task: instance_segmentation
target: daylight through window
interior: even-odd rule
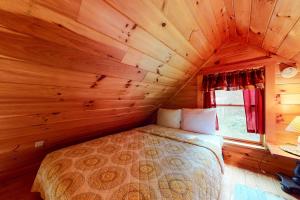
[[[242,90],[231,91],[219,90],[215,90],[216,98],[216,102],[217,106],[216,106],[218,118],[219,128],[220,129],[216,132],[226,138],[250,141],[253,142],[260,142],[260,134],[249,133],[247,132],[245,111],[244,107],[243,92]]]

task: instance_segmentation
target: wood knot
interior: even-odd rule
[[[59,91],[57,94],[58,95],[60,95],[58,96],[62,95]]]
[[[56,25],[61,28],[63,28],[63,25],[57,23]]]
[[[100,75],[102,76],[97,75],[96,78],[97,78],[96,81],[98,82],[104,79],[105,77],[106,79],[106,75]]]
[[[161,75],[159,69],[157,69],[157,74]]]
[[[237,29],[236,32],[238,36],[242,36],[242,35],[241,31]]]
[[[93,100],[90,100],[84,103],[85,108],[86,107],[90,107],[93,106],[94,102]]]
[[[50,114],[55,115],[57,115],[61,113],[59,112],[53,112]]]
[[[213,63],[217,65],[220,64],[220,60],[218,60]]]
[[[125,88],[129,88],[127,87],[131,86],[131,84],[132,80],[128,80],[127,83],[126,85],[125,83]]]
[[[275,100],[279,105],[281,102],[281,95],[280,94],[276,94],[275,99]]]
[[[17,152],[20,146],[18,143],[15,148],[11,151],[16,152]]]
[[[138,24],[134,24],[131,29],[133,30],[136,29],[137,25]]]
[[[97,85],[97,83],[95,82],[89,87],[91,88],[95,88]]]
[[[276,124],[281,123],[285,121],[282,115],[283,114],[277,114],[276,117],[276,123],[278,123]]]
[[[161,26],[164,27],[167,25],[164,21],[162,24],[161,22]]]
[[[291,15],[281,15],[279,12],[278,14],[277,12],[276,17],[282,17],[291,18]]]

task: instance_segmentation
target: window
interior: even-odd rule
[[[244,107],[243,92],[242,90],[230,91],[219,90],[215,90],[216,100],[216,105],[219,127],[219,131],[218,129],[217,134],[221,135],[226,138],[245,141],[257,143],[261,143],[262,139],[260,134],[249,133],[247,132],[245,111]]]

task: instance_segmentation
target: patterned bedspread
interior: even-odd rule
[[[211,145],[195,138],[189,138],[185,134],[170,132],[151,126],[145,127],[119,133],[65,148],[48,154],[43,161],[38,172],[32,187],[32,192],[40,192],[42,198],[48,200],[154,200],[158,199],[173,200],[218,200],[221,187],[223,161],[219,150],[215,145]]]

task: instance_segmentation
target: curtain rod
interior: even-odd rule
[[[255,69],[264,68],[265,66],[266,65],[262,65],[260,66],[252,67],[246,66],[248,67],[244,67],[233,69],[224,69],[216,71],[218,70],[216,69],[209,70],[205,70],[198,72],[201,73],[203,75],[214,74],[225,73],[239,71],[248,70]]]
[[[225,64],[217,66],[213,66],[204,68],[201,69],[198,74],[205,74],[214,73],[227,72],[245,69],[252,68],[256,68],[263,67],[266,65],[274,64],[274,65],[278,64],[278,59],[277,59],[272,56],[265,56],[257,58],[251,59],[250,59],[233,63],[229,64]]]

